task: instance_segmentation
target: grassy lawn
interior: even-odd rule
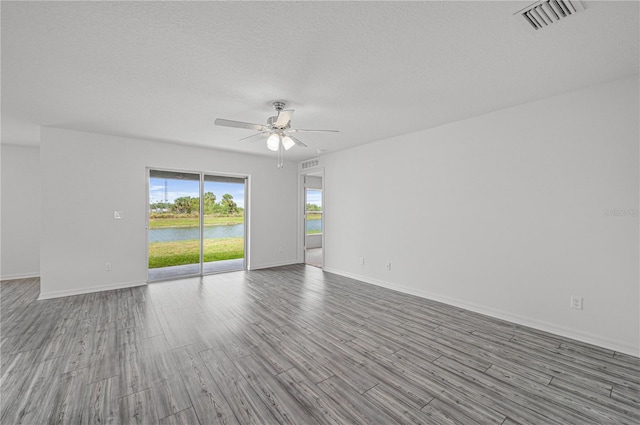
[[[306,216],[307,220],[320,220],[322,217],[322,215],[320,214],[307,213]]]
[[[185,241],[163,242],[154,242],[149,244],[149,268],[157,268],[180,265],[198,263],[199,261],[199,240],[187,240]],[[243,258],[244,256],[244,238],[224,238],[222,239],[208,239],[204,241],[204,261],[207,262]]]
[[[150,228],[184,227],[199,227],[199,217],[182,217],[180,218],[152,218],[149,220]],[[226,225],[241,224],[245,221],[243,216],[224,216],[220,217],[214,216],[204,216],[204,226]]]

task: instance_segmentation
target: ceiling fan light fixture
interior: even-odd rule
[[[273,133],[268,137],[267,142],[267,146],[269,150],[274,151],[278,151],[281,139],[280,135],[276,133]]]
[[[285,135],[282,140],[282,144],[283,144],[285,150],[288,150],[295,145],[295,143],[290,137]]]
[[[296,137],[287,135],[286,132],[295,133],[306,133],[329,132],[339,132],[336,130],[315,130],[291,128],[291,120],[295,110],[284,110],[285,102],[277,101],[272,104],[278,115],[267,118],[266,125],[216,118],[215,125],[245,129],[257,131],[258,133],[239,140],[257,140],[257,138],[267,138],[267,148],[272,151],[278,153],[278,168],[282,168],[284,164],[284,151],[288,150],[295,146],[304,147],[308,146]]]

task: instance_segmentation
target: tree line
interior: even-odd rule
[[[172,202],[157,202],[149,204],[151,211],[155,213],[162,212],[177,214],[190,214],[197,213],[200,208],[200,197],[185,196],[177,198]],[[231,194],[225,193],[219,202],[216,202],[216,194],[207,191],[204,195],[204,215],[231,215],[243,212],[243,208],[238,207]]]

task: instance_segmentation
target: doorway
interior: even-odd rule
[[[305,264],[320,268],[323,268],[324,264],[323,240],[324,214],[323,184],[322,176],[312,175],[306,175],[304,178],[304,260]]]
[[[242,270],[246,269],[246,194],[247,178],[215,175],[197,172],[185,172],[151,169],[149,173],[148,186],[148,216],[147,223],[148,245],[148,281],[157,281],[224,272]]]

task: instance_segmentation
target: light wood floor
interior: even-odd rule
[[[252,272],[239,272],[44,301],[36,301],[40,285],[37,280],[8,281],[0,284],[2,353],[1,424],[87,423],[192,424],[450,424],[518,424],[639,424],[640,359],[482,316],[474,313],[336,276],[312,267],[299,265]]]

